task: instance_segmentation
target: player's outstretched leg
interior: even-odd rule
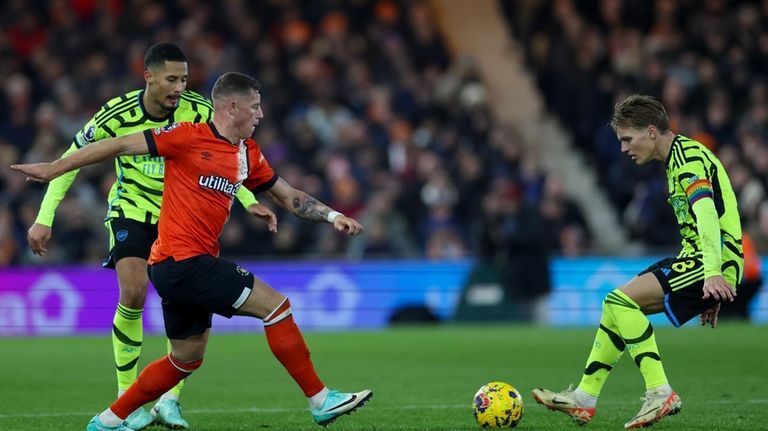
[[[568,388],[560,392],[556,392],[542,388],[537,388],[532,391],[532,395],[536,402],[545,406],[552,411],[558,411],[566,414],[572,418],[578,425],[584,425],[591,421],[595,414],[596,410],[594,406],[587,406],[586,403],[579,399],[578,389],[574,390],[571,385]]]
[[[643,398],[644,402],[639,412],[629,421],[623,426],[627,429],[641,428],[649,426],[667,416],[674,415],[680,412],[682,405],[680,397],[672,389],[667,386],[666,388],[649,389]]]
[[[345,393],[334,390],[326,390],[327,394],[323,402],[316,407],[310,408],[314,420],[318,425],[326,426],[332,423],[339,417],[346,414],[350,414],[358,408],[363,406],[373,395],[372,391],[367,389],[356,393]]]
[[[123,422],[115,426],[110,427],[103,424],[99,419],[99,415],[95,415],[91,420],[86,427],[86,431],[136,431],[133,429],[128,427],[125,422]]]
[[[309,401],[311,413],[315,422],[324,426],[333,422],[340,416],[350,413],[365,404],[372,396],[372,391],[366,390],[355,393],[344,393],[328,389],[317,374],[310,358],[310,353],[301,333],[294,321],[289,299],[284,298],[280,304],[276,307],[263,319],[265,327],[265,333],[269,346],[273,353],[300,387]]]

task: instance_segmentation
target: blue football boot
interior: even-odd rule
[[[181,415],[181,406],[177,400],[170,399],[158,401],[152,409],[151,413],[156,418],[156,423],[164,426],[170,429],[185,429],[189,428],[189,424]]]
[[[90,421],[87,426],[86,431],[136,431],[133,429],[128,427],[125,421],[120,424],[116,426],[112,427],[107,426],[101,423],[97,414]]]
[[[318,425],[326,426],[332,423],[339,417],[343,415],[348,414],[363,406],[373,395],[371,390],[365,390],[355,393],[343,393],[336,390],[330,390],[321,407],[317,409],[313,408],[310,409],[314,420]]]
[[[153,416],[142,407],[140,407],[130,414],[125,420],[125,424],[132,430],[139,431],[153,423],[155,419]]]

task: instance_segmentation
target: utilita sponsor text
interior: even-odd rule
[[[210,175],[206,176],[201,175],[198,179],[198,182],[200,186],[222,192],[230,196],[234,196],[240,187],[240,183],[232,184],[228,179],[218,176],[214,175]]]

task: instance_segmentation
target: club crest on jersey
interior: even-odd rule
[[[154,129],[154,133],[159,136],[162,133],[167,132],[165,133],[170,132],[181,124],[177,123],[173,123],[160,127]]]
[[[241,183],[232,183],[226,178],[214,175],[200,175],[198,179],[198,184],[202,187],[222,192],[230,196],[234,196],[240,187]]]
[[[681,224],[685,222],[688,216],[688,201],[684,195],[682,196],[674,196],[669,198],[668,201],[673,208],[676,218],[679,224]]]
[[[242,141],[239,148],[238,160],[238,164],[239,174],[237,180],[242,182],[248,175],[248,164],[247,157],[248,159],[247,147]]]
[[[127,230],[124,229],[117,232],[116,233],[116,239],[121,242],[125,241],[127,239],[128,235],[129,234]]]
[[[245,157],[241,157],[240,159],[239,157],[239,178],[243,179],[247,177],[248,173],[248,168],[247,163]]]

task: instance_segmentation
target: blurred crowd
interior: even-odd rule
[[[743,227],[752,237],[759,251],[768,252],[768,202],[765,198],[768,177],[768,1],[683,0],[628,1],[618,0],[555,0],[534,2],[500,2],[514,33],[526,48],[527,61],[536,74],[540,88],[549,106],[573,134],[575,144],[588,156],[633,237],[655,248],[679,245],[679,235],[672,212],[668,206],[666,185],[661,164],[639,167],[620,153],[620,146],[608,124],[614,104],[632,93],[650,94],[658,97],[668,110],[673,130],[699,141],[714,151],[726,167],[739,201]]]
[[[183,48],[189,60],[189,89],[208,95],[216,76],[229,70],[250,73],[262,82],[265,116],[254,135],[276,171],[290,183],[362,222],[367,233],[351,240],[324,225],[307,223],[280,211],[277,234],[269,234],[261,222],[248,218],[237,203],[221,237],[223,255],[234,257],[286,256],[361,257],[420,257],[450,259],[479,255],[502,266],[527,250],[545,260],[552,253],[580,254],[588,247],[590,235],[579,209],[565,196],[560,179],[543,171],[535,157],[527,153],[515,132],[495,120],[488,105],[486,91],[470,59],[451,58],[432,8],[425,1],[369,0],[150,1],[146,0],[7,0],[0,7],[0,82],[0,265],[39,263],[26,248],[26,231],[34,221],[45,186],[26,184],[22,176],[9,171],[8,164],[56,159],[69,145],[74,134],[105,101],[132,89],[143,88],[143,55],[150,44],[170,40]],[[105,256],[107,244],[103,224],[107,191],[115,178],[113,165],[108,163],[84,169],[57,211],[47,263],[97,263]]]

